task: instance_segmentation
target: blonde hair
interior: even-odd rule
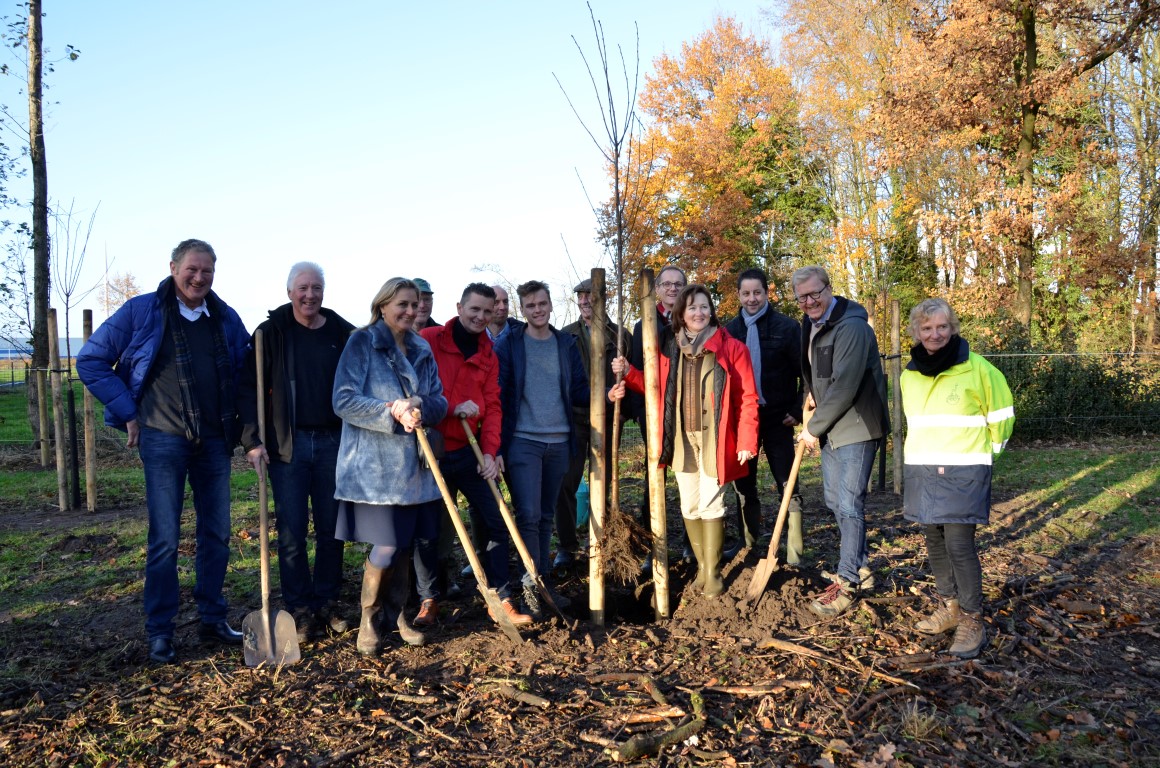
[[[920,343],[919,334],[919,328],[924,321],[937,314],[946,314],[952,335],[959,335],[961,326],[959,319],[954,311],[944,299],[935,297],[923,300],[910,311],[908,330],[915,344]]]
[[[372,326],[383,318],[381,307],[393,300],[400,291],[409,289],[415,292],[416,297],[420,296],[418,287],[411,279],[400,277],[393,277],[385,282],[373,298],[370,306],[371,312],[371,319],[365,327]]]

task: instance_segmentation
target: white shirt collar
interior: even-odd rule
[[[189,308],[184,302],[177,300],[180,313],[186,319],[190,321],[196,321],[202,315],[209,317],[210,315],[206,301],[203,299],[201,305],[195,308]]]

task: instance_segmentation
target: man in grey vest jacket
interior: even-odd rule
[[[841,536],[839,563],[829,588],[809,606],[819,616],[836,616],[851,607],[864,583],[870,583],[864,512],[865,497],[878,443],[889,431],[885,384],[877,342],[864,308],[847,298],[834,296],[827,272],[820,266],[806,266],[795,271],[792,281],[795,298],[804,311],[801,328],[803,381],[808,406],[812,403],[817,410],[798,438],[812,450],[820,445],[825,503],[835,516]]]

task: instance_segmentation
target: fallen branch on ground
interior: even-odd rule
[[[638,734],[620,746],[614,756],[619,761],[629,761],[654,752],[665,746],[682,742],[701,730],[705,723],[703,698],[698,693],[691,693],[691,700],[693,718],[687,722],[657,735]]]

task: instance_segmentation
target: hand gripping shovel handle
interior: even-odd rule
[[[427,462],[439,488],[451,519],[474,574],[480,591],[493,617],[498,623],[504,634],[517,643],[524,642],[522,637],[501,604],[500,598],[494,589],[489,587],[481,564],[476,554],[469,535],[459,514],[454,500],[451,495],[423,429],[417,426],[414,431]]]
[[[565,622],[569,621],[556,604],[537,569],[516,524],[514,517],[505,502],[494,479],[489,479],[487,483],[496,501],[514,544],[529,575],[533,580],[545,601]],[[468,425],[466,417],[461,416],[460,421],[468,441],[471,446],[481,469],[484,464],[484,458],[476,438]]]
[[[766,557],[759,561],[755,569],[746,597],[751,607],[755,607],[762,597],[772,574],[777,568],[777,558],[781,536],[806,448],[804,443],[798,441],[791,470],[784,489],[778,515]],[[813,412],[813,408],[803,412],[803,426],[807,424]]]

